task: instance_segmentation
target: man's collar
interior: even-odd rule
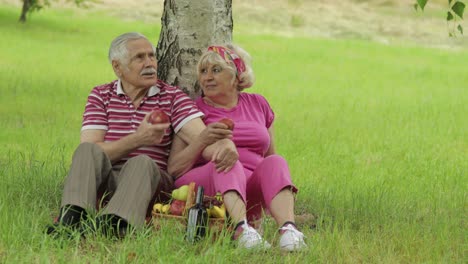
[[[121,85],[121,81],[122,80],[118,79],[117,84],[117,95],[125,95],[125,94]]]
[[[150,88],[147,93],[147,96],[150,97],[155,95],[159,93],[160,92],[160,88],[156,85],[158,84],[155,85],[151,87]]]
[[[153,86],[148,90],[147,95],[149,97],[153,96],[159,93],[160,91],[160,89],[157,84]],[[123,89],[121,84],[121,80],[119,79],[118,78],[117,85],[117,95],[125,95],[125,93]]]

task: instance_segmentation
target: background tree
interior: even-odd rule
[[[448,9],[446,19],[449,25],[453,25],[453,27],[449,29],[449,35],[454,37],[455,33],[455,27],[456,25],[456,30],[458,30],[460,34],[463,34],[463,28],[460,23],[459,21],[464,18],[463,17],[464,11],[466,5],[462,1],[458,0],[448,0]],[[425,7],[428,1],[429,0],[416,0],[416,4],[415,2],[414,7],[417,11],[418,10],[418,6],[423,11]]]
[[[204,49],[211,44],[224,44],[232,41],[233,20],[232,19],[232,0],[165,0],[163,14],[161,20],[162,27],[157,47],[158,69],[158,74],[159,78],[172,85],[176,85],[193,98],[198,94],[200,89],[197,83],[196,72],[196,64]]]
[[[38,11],[45,7],[47,7],[51,5],[51,0],[22,0],[23,4],[22,9],[19,20],[21,23],[25,23],[27,19],[27,15],[35,11]],[[82,5],[86,0],[67,0],[67,2],[73,2],[78,6],[82,6]]]

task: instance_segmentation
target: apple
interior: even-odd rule
[[[174,215],[179,215],[179,216],[183,215],[185,208],[185,206],[186,202],[181,200],[173,200],[170,206],[169,212]]]
[[[226,118],[222,118],[222,119],[217,122],[219,122],[225,124],[228,128],[228,129],[232,131],[234,128],[234,123],[232,119]]]
[[[148,122],[152,124],[167,123],[169,123],[169,117],[162,111],[158,109],[154,109],[151,113],[148,119]]]
[[[186,201],[187,199],[188,194],[189,190],[189,186],[187,185],[183,185],[179,187],[179,188],[172,191],[172,198],[176,200]]]

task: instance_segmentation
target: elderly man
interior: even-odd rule
[[[215,154],[220,170],[229,170],[237,160],[238,154],[230,138],[232,134],[225,129],[219,130],[217,141],[205,142],[197,142],[200,133],[206,128],[201,119],[202,114],[188,96],[180,90],[157,79],[157,64],[154,47],[144,35],[137,33],[125,33],[112,41],[109,52],[109,60],[118,79],[110,83],[95,87],[89,95],[84,112],[81,133],[81,142],[74,154],[70,170],[65,183],[58,222],[46,231],[55,234],[63,226],[79,229],[89,210],[94,210],[99,197],[100,190],[106,190],[108,202],[96,220],[99,229],[119,236],[130,226],[138,228],[144,225],[147,212],[151,202],[161,190],[168,192],[172,189],[173,180],[167,172],[167,164],[173,136],[177,135],[193,147],[191,151],[201,153],[209,160]],[[152,109],[160,109],[169,116],[169,123],[150,124],[148,120]],[[194,163],[196,154],[177,153],[178,163]]]

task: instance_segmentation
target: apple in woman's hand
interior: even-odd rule
[[[226,118],[224,118],[220,120],[217,122],[225,124],[228,128],[228,129],[232,131],[234,128],[234,123],[232,119]]]
[[[151,113],[148,119],[148,122],[152,124],[167,123],[169,123],[169,117],[162,111],[158,109],[154,109]]]

